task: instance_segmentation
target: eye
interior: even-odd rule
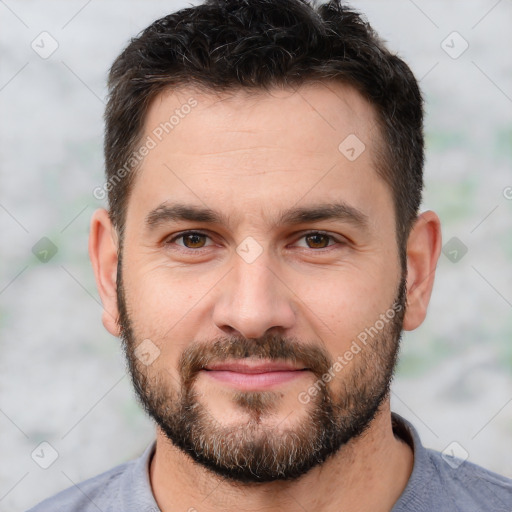
[[[203,233],[195,231],[188,231],[179,234],[166,242],[166,244],[174,243],[178,240],[182,240],[182,244],[178,243],[177,245],[191,250],[200,249],[207,247],[206,243],[206,239],[210,238],[209,236]]]
[[[333,236],[323,232],[315,231],[304,234],[299,240],[306,239],[306,247],[312,249],[324,249],[341,242],[336,240]],[[331,241],[335,242],[331,244],[328,243]]]

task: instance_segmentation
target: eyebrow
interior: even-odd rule
[[[367,230],[369,226],[369,219],[365,213],[343,202],[325,203],[302,207],[295,207],[279,213],[276,220],[271,223],[271,229],[280,226],[290,226],[299,224],[333,220],[345,222],[353,225],[358,228]],[[151,231],[166,223],[184,221],[190,221],[210,224],[229,225],[229,217],[222,213],[206,207],[180,203],[171,203],[164,202],[147,214],[145,221],[146,228]]]

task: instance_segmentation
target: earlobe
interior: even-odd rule
[[[407,244],[407,304],[403,328],[407,330],[412,330],[418,327],[425,319],[432,291],[436,268],[441,249],[441,230],[439,217],[432,211],[426,211],[419,215],[411,231]]]
[[[101,299],[103,306],[102,320],[105,327],[111,334],[117,337],[121,334],[117,321],[118,317],[117,296],[117,267],[118,263],[117,240],[117,234],[110,220],[108,213],[105,209],[98,209],[93,214],[90,225],[89,244],[89,254],[95,276],[96,283]]]

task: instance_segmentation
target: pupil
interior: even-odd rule
[[[318,240],[323,239],[325,243],[326,239],[326,236],[321,234],[316,234],[314,235],[310,235],[309,240],[313,239],[312,245],[317,245],[319,244],[323,247],[321,248],[325,247],[325,244],[322,244],[322,242]]]
[[[193,247],[197,247],[197,245],[202,246],[200,239],[203,238],[203,235],[195,234],[190,234],[185,237],[190,243],[190,241],[192,242],[188,245],[192,245]],[[192,239],[193,241],[190,240]]]

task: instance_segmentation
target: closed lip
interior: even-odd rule
[[[227,371],[246,374],[257,374],[275,372],[300,371],[307,370],[307,368],[303,366],[297,366],[290,363],[265,361],[252,362],[246,361],[226,361],[224,362],[214,363],[206,365],[203,369],[207,371]]]

